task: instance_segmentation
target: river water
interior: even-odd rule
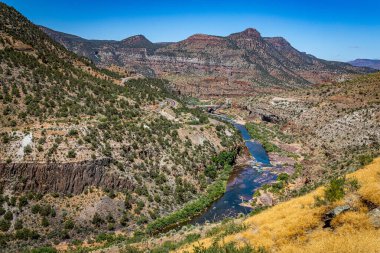
[[[238,124],[225,116],[218,116],[218,117],[231,123],[238,129],[251,155],[252,159],[248,165],[236,168],[232,172],[228,181],[225,194],[211,205],[204,213],[192,219],[191,224],[203,224],[207,222],[213,222],[222,220],[228,217],[237,217],[240,213],[247,214],[253,209],[241,206],[242,201],[246,201],[252,198],[252,196],[257,188],[276,179],[276,174],[261,169],[264,167],[271,167],[270,160],[265,150],[261,144],[251,139],[250,135],[244,125]]]

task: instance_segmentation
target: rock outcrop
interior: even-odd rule
[[[52,163],[43,164],[31,163],[0,164],[0,186],[16,191],[30,191],[44,193],[81,194],[87,188],[93,186],[108,189],[117,189],[121,190],[128,189],[133,190],[131,179],[123,177],[116,172],[109,172],[109,167],[111,160],[108,158],[98,160],[62,164]]]
[[[330,228],[331,226],[331,222],[334,218],[342,213],[347,211],[351,209],[352,208],[348,205],[342,205],[344,206],[340,206],[336,207],[328,212],[324,215],[323,220],[325,224],[324,224],[323,228]]]

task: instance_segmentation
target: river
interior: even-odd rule
[[[240,167],[236,167],[233,172],[232,172],[228,181],[225,194],[211,205],[205,212],[191,220],[190,224],[203,224],[207,222],[213,222],[222,220],[228,217],[235,217],[241,214],[247,214],[253,209],[241,206],[242,201],[250,200],[256,189],[257,189],[264,184],[271,182],[277,178],[276,174],[261,169],[264,167],[271,167],[270,160],[265,150],[261,144],[251,139],[251,138],[245,126],[237,123],[225,116],[217,115],[220,118],[233,124],[239,131],[251,155],[252,159],[249,164]]]

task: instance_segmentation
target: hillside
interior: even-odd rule
[[[94,66],[88,59],[76,56],[54,41],[14,9],[0,3],[0,136],[0,246],[8,252],[17,252],[35,246],[95,237],[103,232],[112,231],[127,234],[138,228],[143,230],[146,225],[156,219],[180,208],[186,203],[197,198],[216,182],[220,185],[223,180],[205,175],[205,166],[214,165],[221,170],[223,159],[217,159],[220,154],[232,158],[228,162],[232,164],[242,142],[232,126],[210,118],[200,110],[187,108],[165,79],[134,79],[122,83],[120,75]],[[137,41],[123,41],[130,45]]]
[[[362,169],[348,175],[345,183],[325,185],[304,196],[290,200],[246,219],[235,223],[235,230],[230,228],[231,234],[224,230],[220,230],[212,235],[186,246],[175,252],[346,252],[378,252],[378,246],[380,242],[380,200],[378,192],[380,188],[380,157]],[[244,247],[239,251],[230,251],[216,250],[214,244],[227,245],[232,242],[238,247]],[[335,214],[326,215],[330,210],[335,210]],[[247,244],[257,250],[247,250]],[[204,248],[210,248],[208,251]]]
[[[299,162],[302,167],[301,178],[304,178],[297,185],[311,184],[327,178],[344,174],[360,165],[361,161],[373,155],[377,155],[379,151],[380,135],[380,117],[379,113],[380,107],[380,72],[375,74],[365,75],[344,82],[321,85],[306,90],[280,91],[275,94],[261,94],[254,97],[236,99],[232,102],[236,105],[223,113],[243,118],[248,122],[256,122],[253,127],[255,130],[264,129],[268,133],[262,136],[258,136],[262,142],[267,142],[287,152],[294,153],[301,159]]]
[[[370,60],[372,59],[356,59],[356,60],[348,62],[350,64],[353,66],[360,67],[366,67],[374,69],[380,70],[380,60],[374,60],[376,59]]]
[[[281,37],[267,38],[262,37],[259,32],[251,28],[225,37],[200,34],[196,34],[182,41],[173,43],[152,43],[141,35],[131,37],[121,41],[109,41],[89,40],[51,30],[47,28],[41,27],[48,35],[71,51],[91,59],[97,66],[106,67],[114,65],[122,67],[133,73],[139,73],[145,76],[153,76],[164,77],[172,81],[181,92],[189,95],[206,97],[215,96],[245,96],[269,87],[285,88],[304,87],[313,84],[345,79],[354,74],[370,72],[369,69],[354,67],[349,64],[322,60],[308,54],[300,52],[291,46],[291,44]]]

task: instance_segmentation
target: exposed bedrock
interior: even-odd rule
[[[132,183],[130,179],[122,176],[120,173],[108,171],[111,159],[107,158],[97,160],[72,163],[48,163],[44,164],[34,163],[22,163],[0,164],[0,187],[7,188],[18,192],[25,191],[32,191],[42,193],[46,193],[50,192],[68,194],[80,194],[87,188],[93,186],[108,189],[123,190],[125,189],[132,190]]]

